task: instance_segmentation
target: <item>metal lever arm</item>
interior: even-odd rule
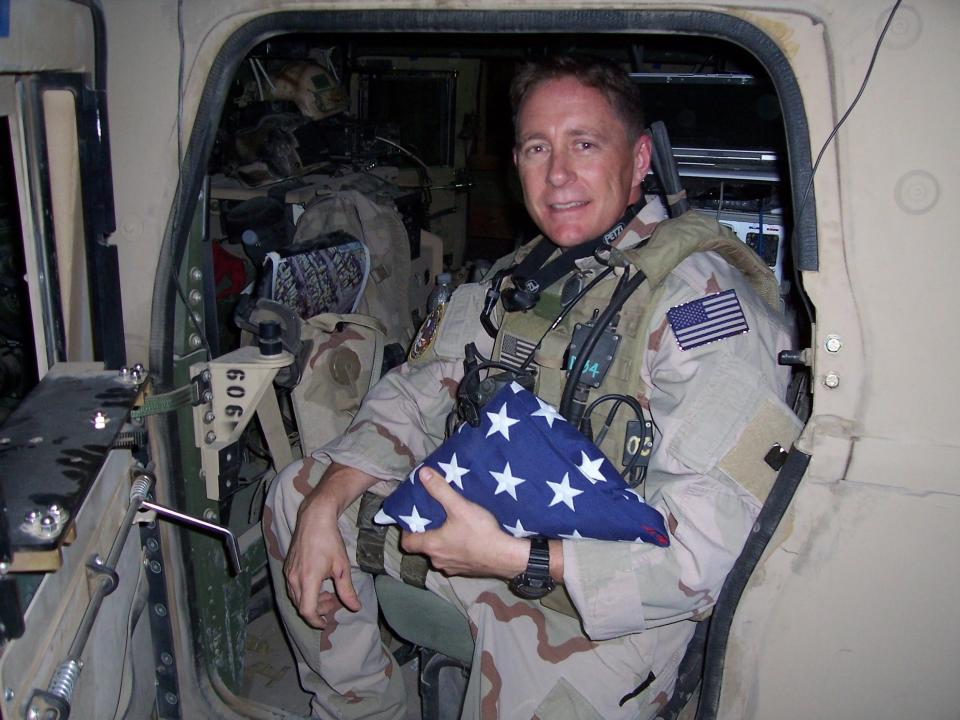
[[[238,575],[241,571],[239,544],[235,535],[227,528],[208,522],[149,501],[144,500],[140,504],[141,510],[151,510],[163,517],[176,522],[180,522],[188,526],[222,536],[226,543],[231,567],[233,575]]]
[[[229,529],[179,512],[146,500],[154,482],[153,474],[143,469],[138,469],[136,478],[131,487],[129,504],[106,561],[96,555],[87,565],[96,577],[90,599],[66,658],[57,668],[46,691],[34,690],[27,709],[27,718],[49,718],[53,720],[68,720],[70,713],[70,702],[82,667],[81,656],[104,599],[116,589],[118,582],[116,567],[128,535],[138,512],[151,510],[162,517],[208,532],[220,535],[226,540],[230,565],[235,576],[241,572],[239,544],[235,536]]]

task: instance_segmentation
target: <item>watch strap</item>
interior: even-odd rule
[[[538,599],[550,593],[556,586],[550,574],[549,552],[549,540],[541,536],[530,537],[530,552],[526,569],[511,580],[508,585],[510,590],[515,594],[526,599]]]
[[[540,536],[534,536],[530,538],[531,542],[530,551],[527,567],[525,573],[532,577],[545,579],[549,577],[549,565],[550,559],[549,546],[549,542],[547,538]]]

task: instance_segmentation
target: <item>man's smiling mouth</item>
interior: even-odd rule
[[[584,206],[588,204],[587,201],[571,201],[573,202],[561,203],[552,203],[548,206],[553,210],[564,210],[571,209]]]

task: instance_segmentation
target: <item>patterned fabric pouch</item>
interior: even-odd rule
[[[283,256],[275,252],[268,253],[264,264],[262,285],[258,294],[292,308],[305,320],[323,313],[350,313],[355,311],[363,294],[370,272],[370,256],[364,244],[357,239],[338,245],[309,249]]]

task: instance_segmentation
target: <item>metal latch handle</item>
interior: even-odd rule
[[[116,566],[137,513],[148,509],[165,518],[220,535],[226,540],[231,569],[235,575],[241,572],[239,544],[235,535],[227,528],[179,512],[147,500],[148,495],[154,483],[153,475],[147,470],[138,468],[131,487],[129,504],[106,561],[102,561],[98,556],[92,558],[88,566],[96,577],[87,606],[81,619],[80,625],[64,661],[59,664],[46,691],[36,690],[32,693],[26,712],[27,720],[68,720],[70,713],[70,703],[82,666],[80,659],[104,598],[116,589],[118,582]]]
[[[241,571],[239,543],[234,533],[226,528],[143,499],[140,505],[141,510],[152,510],[161,516],[176,522],[180,522],[191,527],[211,532],[222,536],[225,541],[232,571],[234,575],[238,575]]]

